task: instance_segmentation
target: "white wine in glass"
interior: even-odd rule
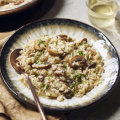
[[[101,27],[99,28],[104,28],[109,26],[113,24],[115,20],[115,17],[117,13],[118,9],[119,8],[116,0],[87,0],[88,12],[89,18],[93,25],[94,24],[96,26]]]

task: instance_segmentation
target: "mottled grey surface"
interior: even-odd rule
[[[117,86],[109,97],[108,97],[103,101],[96,106],[95,106],[92,108],[82,111],[82,112],[78,110],[79,111],[72,112],[67,114],[68,118],[68,120],[120,120],[120,85],[117,85]],[[87,8],[85,2],[85,0],[56,0],[56,2],[53,7],[42,19],[53,18],[69,18],[81,21],[89,24],[92,25],[89,20],[87,12]],[[109,38],[117,50],[117,51],[120,57],[120,21],[116,20],[115,24],[108,28],[105,29],[101,29],[97,28],[101,31]]]

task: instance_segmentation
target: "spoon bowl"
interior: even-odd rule
[[[28,82],[28,84],[30,88],[32,93],[37,106],[39,111],[41,115],[43,120],[47,120],[46,116],[45,115],[44,111],[38,97],[36,93],[33,85],[32,84],[31,80],[29,79],[29,75],[23,70],[17,66],[17,61],[18,63],[17,58],[18,56],[19,58],[20,52],[22,49],[15,49],[15,50],[11,52],[10,57],[10,62],[12,66],[18,73],[23,74],[24,74]]]
[[[17,67],[16,63],[18,62],[16,59],[18,56],[19,58],[20,52],[22,49],[15,49],[10,55],[10,62],[12,66],[17,72],[22,73],[24,72],[21,68]]]

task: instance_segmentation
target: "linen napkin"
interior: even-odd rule
[[[17,101],[8,91],[1,79],[0,77],[0,120],[42,120],[40,113],[38,112],[27,108]],[[6,33],[0,33],[0,50],[7,39],[8,39],[10,35],[14,33],[14,31]],[[65,116],[61,114],[59,115],[47,115],[48,119],[49,120],[66,120]]]

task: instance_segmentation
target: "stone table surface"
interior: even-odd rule
[[[68,120],[120,120],[120,85],[118,84],[116,88],[114,90],[110,96],[109,96],[103,101],[90,109],[82,110],[84,111],[78,111],[80,110],[73,112],[72,110],[72,112],[67,114],[68,118]],[[54,5],[50,11],[44,16],[40,19],[55,18],[68,18],[73,19],[84,22],[88,24],[93,26],[90,22],[88,17],[86,4],[85,0],[56,0],[55,4]],[[108,37],[115,47],[120,57],[120,21],[116,19],[115,24],[108,28],[104,29],[96,28],[99,29],[101,31]]]

